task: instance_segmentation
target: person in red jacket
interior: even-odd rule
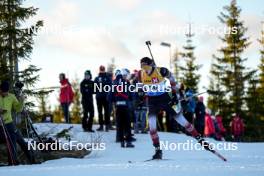
[[[66,123],[70,123],[70,117],[69,108],[70,104],[74,101],[73,100],[74,95],[71,84],[69,82],[64,73],[61,73],[59,76],[61,86],[60,91],[60,101],[64,116],[65,120]]]
[[[205,121],[204,136],[207,137],[213,137],[214,139],[215,135],[215,129],[213,120],[211,116],[211,110],[208,109],[206,110]]]
[[[244,133],[244,123],[242,119],[237,115],[234,115],[233,119],[230,124],[231,129],[231,133],[234,141],[236,142],[240,142],[242,137]]]
[[[226,130],[224,126],[223,127],[222,116],[218,114],[217,116],[216,114],[216,121],[218,128],[218,130],[216,134],[216,138],[219,140],[225,141],[223,140],[225,140],[224,137],[226,133]]]

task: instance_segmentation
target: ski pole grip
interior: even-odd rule
[[[144,42],[147,44],[145,45],[151,45],[151,42],[149,41]]]

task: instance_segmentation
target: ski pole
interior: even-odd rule
[[[191,98],[196,97],[203,94],[208,93],[208,91],[204,91],[206,92],[202,92],[194,94],[192,96],[185,98],[184,98],[180,100],[179,101],[179,102],[190,99]]]
[[[32,119],[30,118],[28,110],[25,108],[24,107],[24,112],[26,120],[26,123],[27,133],[29,133],[28,131],[31,130],[30,133],[32,133],[34,134],[41,144],[42,142],[43,144],[43,141],[39,135],[38,134],[36,130],[33,125]]]
[[[156,65],[155,62],[152,52],[150,46],[151,46],[151,42],[150,41],[146,41],[145,43],[147,46],[149,51],[154,64],[155,65]]]
[[[38,91],[45,90],[49,90],[54,91],[54,89],[59,89],[62,87],[57,86],[54,86],[50,87],[45,87],[33,89],[32,90]]]
[[[0,126],[2,126],[2,128],[6,142],[6,144],[8,152],[12,165],[15,165],[15,161],[14,154],[12,152],[10,138],[9,139],[10,135],[9,137],[8,132],[3,121],[2,116],[0,116]]]

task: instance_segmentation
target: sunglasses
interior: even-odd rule
[[[144,64],[141,64],[141,68],[144,70],[151,70],[152,68],[152,66]]]

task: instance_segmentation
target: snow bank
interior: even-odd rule
[[[120,148],[119,144],[114,142],[115,140],[115,131],[107,132],[102,132],[94,134],[83,132],[80,125],[75,125],[71,132],[72,138],[84,142],[91,142],[96,134],[102,137],[101,142],[106,142],[106,150],[102,151],[94,151],[83,159],[71,159],[67,158],[49,161],[39,165],[20,166],[10,167],[0,167],[0,176],[12,175],[27,176],[54,176],[91,175],[95,176],[100,175],[113,175],[117,176],[121,175],[132,176],[153,176],[166,175],[170,176],[174,175],[181,176],[186,176],[190,175],[203,176],[209,175],[218,176],[230,175],[241,176],[256,175],[263,176],[264,174],[264,143],[241,143],[237,145],[238,149],[235,151],[220,151],[228,160],[228,162],[224,162],[207,151],[176,151],[163,151],[164,157],[169,160],[160,161],[142,162],[145,160],[150,159],[154,151],[152,147],[149,135],[145,134],[140,134],[136,135],[137,140],[134,144],[137,146],[133,149]],[[160,133],[160,140],[165,140],[171,143],[183,143],[192,138],[182,134],[166,133]],[[55,133],[61,130],[69,127],[69,125],[63,124],[36,124],[37,130],[40,132],[45,132]],[[218,143],[215,141],[211,140],[212,143]]]

